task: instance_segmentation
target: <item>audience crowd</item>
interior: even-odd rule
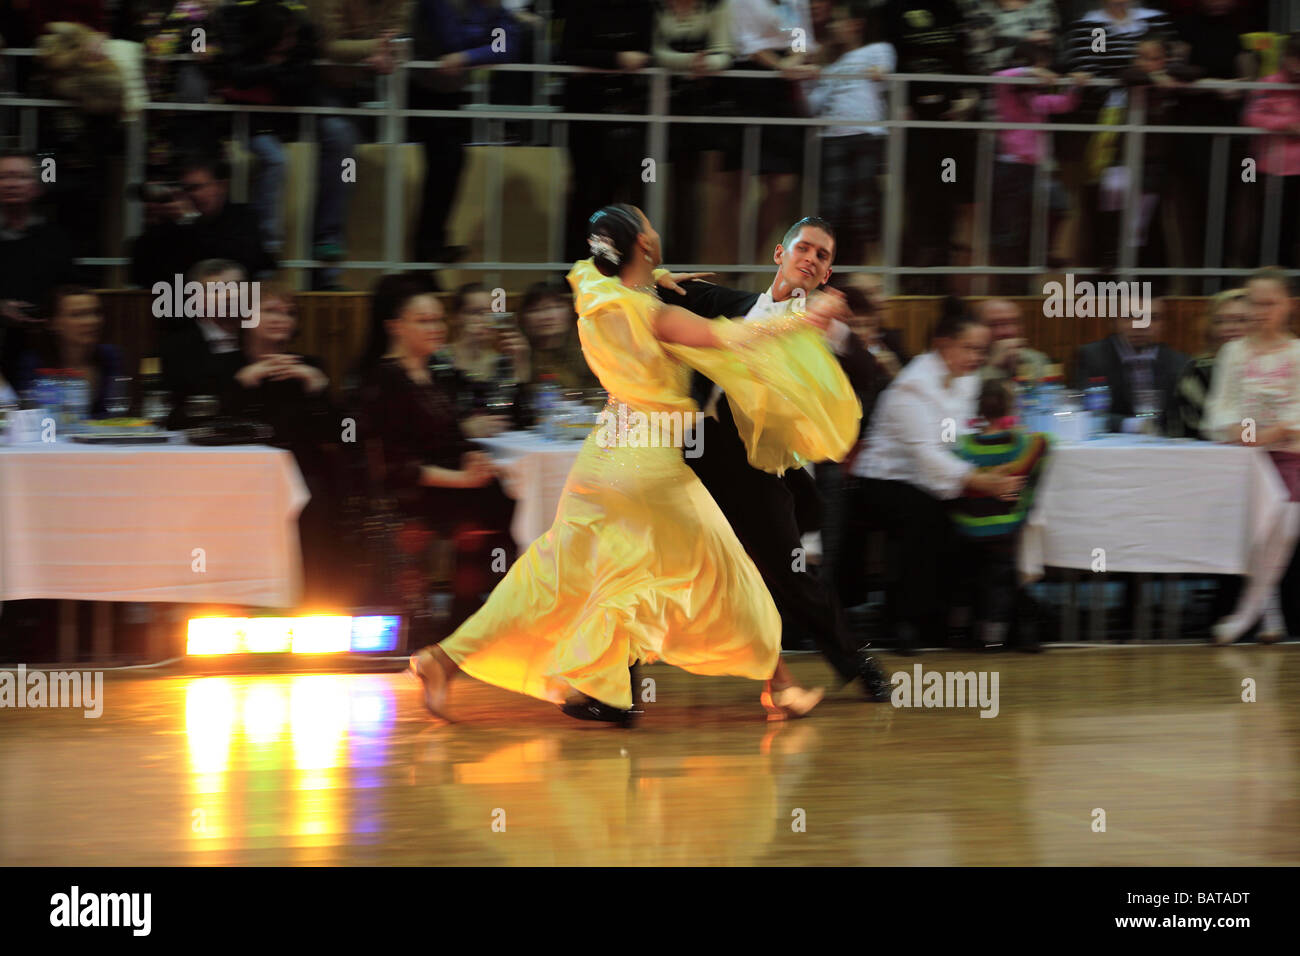
[[[371,289],[369,340],[345,382],[330,383],[320,358],[295,352],[296,292],[273,279],[284,248],[285,142],[297,134],[294,106],[353,106],[377,98],[375,83],[406,57],[438,62],[411,84],[411,106],[456,111],[467,104],[467,70],[531,58],[548,30],[559,61],[600,71],[565,76],[561,103],[567,111],[630,114],[645,110],[648,66],[674,67],[671,108],[684,114],[844,117],[844,124],[821,126],[820,201],[840,265],[880,262],[889,74],[896,72],[1032,76],[1036,87],[911,83],[905,110],[913,119],[1124,122],[1139,101],[1149,122],[1255,126],[1233,149],[1259,150],[1261,179],[1277,178],[1283,205],[1277,260],[1294,267],[1300,166],[1300,92],[1225,93],[1196,87],[1198,78],[1300,81],[1300,34],[1269,40],[1256,4],[1216,0],[1146,7],[1124,0],[1075,3],[1046,0],[665,0],[565,0],[545,22],[526,7],[481,0],[318,0],[53,2],[0,6],[0,34],[9,46],[34,46],[60,18],[155,52],[182,52],[200,24],[208,45],[197,58],[146,71],[152,98],[286,107],[287,113],[249,113],[254,169],[249,205],[230,201],[229,114],[161,116],[150,128],[144,228],[131,247],[133,284],[262,280],[258,321],[246,326],[233,307],[160,322],[157,352],[172,425],[185,427],[209,398],[227,421],[254,421],[296,458],[313,497],[301,520],[309,601],[400,602],[427,626],[431,576],[452,582],[444,627],[465,619],[497,578],[492,564],[514,560],[513,508],[491,460],[473,441],[535,422],[542,385],[577,391],[598,385],[583,359],[568,286],[546,281],[527,288],[517,315],[504,313],[481,284],[439,297],[432,273],[385,276]],[[874,374],[856,385],[864,410],[860,441],[846,461],[816,469],[824,506],[821,569],[849,608],[867,599],[873,532],[889,543],[886,619],[902,648],[945,643],[965,606],[976,646],[1036,648],[1035,607],[1015,574],[1015,548],[1052,442],[1017,421],[1023,388],[1067,360],[1076,389],[1106,383],[1112,432],[1143,418],[1168,435],[1221,442],[1252,415],[1293,497],[1300,494],[1300,346],[1290,332],[1290,288],[1283,273],[1264,272],[1209,304],[1204,353],[1192,358],[1167,346],[1162,302],[1145,328],[1117,318],[1110,335],[1067,356],[1048,356],[1025,337],[1020,304],[994,297],[970,309],[951,299],[923,354],[909,356],[890,323],[878,278],[857,274],[842,284],[850,329],[870,353]],[[1126,192],[1122,136],[1006,130],[996,138],[993,252],[997,264],[1025,264],[1039,168],[1047,178],[1048,242],[1104,267],[1131,241],[1143,266],[1167,265],[1166,220],[1193,249],[1204,244],[1207,161],[1175,136],[1147,135],[1139,222],[1121,238],[1116,197]],[[42,198],[41,152],[14,148],[0,154],[0,407],[26,396],[43,369],[68,369],[85,378],[96,417],[121,405],[121,343],[109,342],[85,257],[101,254],[79,199],[58,181]],[[973,136],[944,127],[908,130],[903,264],[955,264],[974,177],[940,178],[943,161],[974,169]],[[565,237],[569,259],[586,257],[585,217],[608,202],[640,200],[645,125],[571,123],[567,139],[574,172]],[[468,143],[468,119],[436,117],[410,124],[427,157],[415,242],[418,261],[451,263],[464,254],[447,232]],[[346,248],[347,187],[336,174],[340,160],[377,131],[351,117],[322,117],[316,127],[320,146],[312,238],[319,287],[335,287]],[[1243,589],[1223,580],[1218,640],[1235,640],[1259,621],[1261,637],[1286,634],[1278,590],[1300,532],[1291,514]],[[788,224],[805,175],[802,128],[766,127],[754,161],[763,192],[758,241]],[[739,127],[678,123],[670,134],[670,162],[685,171],[712,150],[734,174],[745,151]],[[688,189],[677,189],[666,228],[673,259],[681,262],[707,232]],[[1250,227],[1231,248],[1258,260],[1263,211],[1238,184],[1227,189]],[[40,60],[12,71],[18,89],[43,90]],[[927,422],[960,422],[961,440],[945,442]],[[38,132],[59,156],[57,115]],[[761,81],[714,76],[731,68],[762,71]],[[343,419],[359,424],[354,446],[337,440]],[[532,92],[494,81],[493,92],[518,100]]]

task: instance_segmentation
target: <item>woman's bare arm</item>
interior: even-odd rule
[[[721,344],[713,329],[711,322],[685,309],[675,306],[665,305],[654,315],[653,324],[656,337],[661,341],[689,346],[719,348]]]

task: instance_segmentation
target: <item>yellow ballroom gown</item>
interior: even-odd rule
[[[661,446],[632,429],[633,441],[612,441],[608,418],[587,437],[565,484],[553,525],[520,556],[482,606],[439,646],[465,673],[484,682],[559,704],[576,691],[618,708],[631,708],[630,663],[664,661],[693,673],[768,679],[780,652],[781,620],[769,592],[720,509],[683,459],[682,447]],[[753,465],[778,474],[805,461],[842,460],[856,440],[862,406],[819,331],[794,316],[754,321],[713,320],[723,348],[684,347],[657,340],[650,320],[660,300],[603,275],[586,259],[570,271],[583,354],[611,398],[605,411],[616,417],[623,410],[634,427],[639,413],[673,413],[690,422],[698,408],[688,393],[691,370],[698,369],[724,389]]]

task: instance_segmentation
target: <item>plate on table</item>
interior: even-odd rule
[[[104,431],[72,435],[71,441],[88,444],[152,444],[167,443],[171,441],[172,433],[161,431],[134,431],[129,433]]]

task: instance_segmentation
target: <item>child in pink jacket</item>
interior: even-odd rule
[[[1032,130],[1004,130],[999,132],[994,175],[993,230],[992,242],[995,265],[1024,265],[1029,259],[1028,243],[1032,221],[1035,169],[1045,156],[1047,132]],[[1078,85],[1087,81],[1087,74],[1075,74],[1076,87],[1059,94],[1048,93],[1043,88],[1020,84],[1000,84],[995,86],[995,111],[998,121],[1006,123],[1042,123],[1050,115],[1075,110],[1079,103]],[[1048,68],[1052,58],[1050,48],[1029,42],[1023,42],[1015,48],[1012,68],[997,72],[995,76],[1037,76],[1048,82],[1057,78]],[[1064,202],[1059,183],[1052,178],[1049,206],[1056,213],[1064,209]]]
[[[1300,200],[1300,90],[1257,91],[1250,99],[1243,117],[1243,125],[1270,130],[1274,135],[1258,137],[1255,153],[1259,171],[1270,177],[1281,177],[1281,231],[1276,264],[1290,267],[1296,262],[1295,249]],[[1279,72],[1263,78],[1261,82],[1300,84],[1300,33],[1292,33],[1288,39],[1283,50]],[[1259,190],[1261,196],[1267,196],[1267,183],[1260,183]]]

